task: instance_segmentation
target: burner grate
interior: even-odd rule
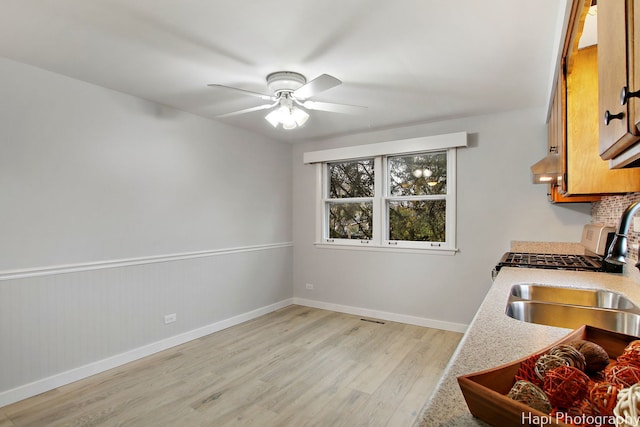
[[[528,267],[561,269],[582,270],[599,270],[602,266],[602,262],[599,258],[582,255],[557,254],[522,253],[516,252],[508,252],[499,263],[503,266]]]

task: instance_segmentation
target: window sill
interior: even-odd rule
[[[407,253],[420,254],[440,255],[445,256],[452,256],[459,252],[458,248],[453,249],[415,248],[388,247],[359,245],[339,244],[335,244],[320,242],[314,242],[314,247],[321,249],[353,250],[380,252]]]

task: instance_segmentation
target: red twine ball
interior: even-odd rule
[[[589,395],[589,400],[598,413],[602,415],[613,415],[613,410],[617,403],[617,397],[620,386],[606,382],[599,382],[601,383],[596,383],[590,388]]]
[[[640,340],[636,340],[629,342],[629,343],[625,348],[623,352],[633,352],[640,353]]]
[[[615,364],[607,367],[605,371],[605,377],[608,382],[624,387],[629,387],[634,384],[640,382],[640,368],[632,365]]]
[[[640,367],[640,340],[634,340],[629,343],[625,348],[620,356],[616,359],[618,363],[626,365],[631,365],[635,366]]]
[[[534,354],[521,362],[520,366],[515,376],[515,380],[517,381],[521,380],[530,382],[538,386],[542,386],[542,381],[536,372],[535,367],[537,362],[540,357],[540,354]]]
[[[585,398],[588,392],[589,377],[585,373],[574,367],[568,366],[560,366],[546,372],[544,380],[543,389],[548,396],[552,406],[562,408],[570,408],[577,405],[581,400]]]

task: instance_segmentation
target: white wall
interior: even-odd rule
[[[524,110],[450,121],[295,145],[293,157],[294,201],[294,297],[333,305],[362,308],[388,314],[413,317],[425,324],[455,328],[469,323],[491,283],[490,272],[503,253],[509,250],[511,240],[554,241],[580,241],[582,225],[590,222],[590,204],[552,205],[546,199],[547,186],[532,184],[529,167],[546,154],[546,127],[542,110]],[[318,248],[313,245],[315,232],[314,165],[303,165],[302,154],[307,151],[455,132],[469,132],[469,147],[458,150],[457,245],[460,251],[454,256],[358,251]],[[315,290],[306,290],[305,283],[313,283]]]
[[[151,255],[268,243],[290,239],[290,146],[136,98],[5,60],[0,62],[0,140],[2,151],[0,158],[0,188],[3,204],[0,219],[0,270]]]
[[[0,405],[189,338],[280,306],[292,297],[292,241],[291,146],[120,93],[0,58]],[[163,315],[176,312],[178,322],[165,326]]]

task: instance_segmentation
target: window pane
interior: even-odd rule
[[[447,162],[446,152],[435,152],[426,154],[390,157],[388,160],[389,176],[389,194],[393,196],[406,196],[423,195],[446,194]]]
[[[329,203],[329,238],[370,240],[372,237],[373,213],[373,203]]]
[[[412,241],[441,242],[445,242],[446,200],[423,200],[421,201],[390,201],[388,205],[389,227],[389,240]]]
[[[373,197],[374,193],[374,159],[363,159],[339,163],[331,163],[328,165],[329,173],[329,198],[345,198],[368,197]]]

